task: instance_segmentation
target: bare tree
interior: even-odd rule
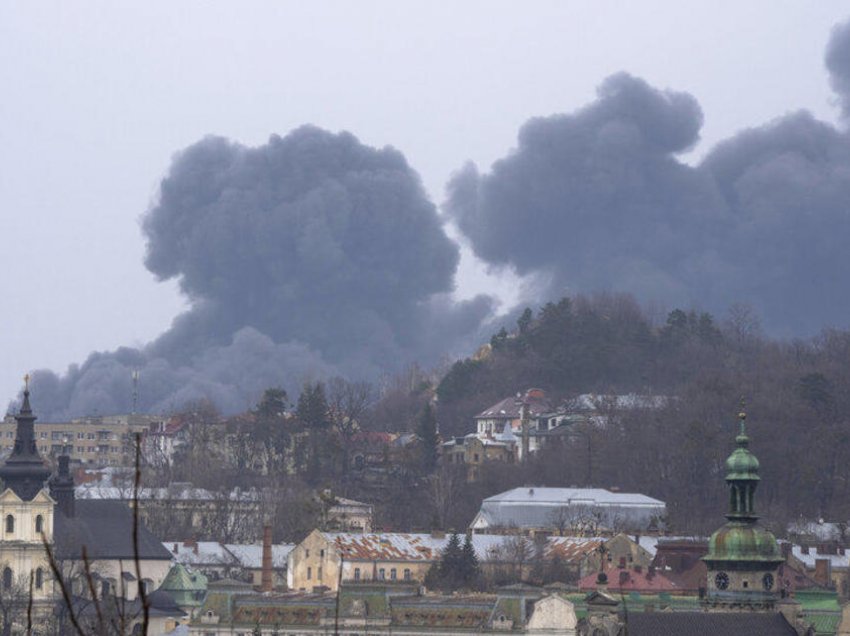
[[[458,500],[462,495],[466,484],[464,467],[444,464],[427,479],[428,486],[427,494],[434,512],[434,519],[438,528],[446,530],[450,524],[451,512],[456,506]]]
[[[360,422],[374,403],[376,396],[375,390],[372,384],[361,381],[351,382],[339,377],[335,377],[328,381],[326,393],[329,420],[340,441],[341,461],[341,472],[344,478],[349,472],[352,440],[360,429]]]

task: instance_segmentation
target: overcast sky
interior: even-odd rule
[[[45,367],[61,370],[93,351],[146,343],[164,330],[184,305],[174,282],[158,283],[143,264],[144,248],[138,220],[151,203],[174,152],[209,134],[219,134],[252,146],[307,122],[335,131],[349,130],[367,145],[398,147],[420,174],[434,202],[441,203],[447,178],[469,159],[485,168],[514,145],[519,126],[531,116],[571,111],[592,99],[597,85],[609,74],[625,69],[656,86],[690,92],[706,113],[701,142],[692,155],[701,157],[715,141],[798,108],[809,108],[819,119],[837,121],[823,66],[823,51],[832,25],[847,17],[849,5],[842,1],[684,2],[363,2],[14,2],[0,0],[0,229],[4,242],[0,255],[0,289],[3,305],[0,339],[0,403],[13,396],[27,370]],[[482,290],[514,298],[517,282],[507,275],[489,275],[464,252],[457,291],[464,298]]]

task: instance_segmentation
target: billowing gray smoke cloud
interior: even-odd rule
[[[826,51],[825,63],[830,75],[830,82],[833,89],[837,94],[842,113],[845,118],[850,117],[850,21],[834,26]]]
[[[445,209],[469,238],[476,254],[493,265],[508,266],[548,281],[547,296],[577,291],[624,291],[671,305],[696,305],[722,313],[733,302],[749,303],[762,315],[768,328],[781,335],[811,333],[826,325],[850,324],[850,286],[842,279],[850,264],[850,140],[847,134],[803,111],[742,133],[718,145],[694,168],[676,158],[696,142],[703,117],[695,100],[687,94],[660,91],[629,75],[619,74],[604,81],[594,102],[574,114],[532,119],[522,127],[517,148],[482,175],[470,164],[456,174],[449,186]],[[837,27],[828,48],[827,63],[843,106],[850,104],[850,25]]]
[[[140,369],[140,410],[159,411],[179,408],[188,401],[208,396],[227,412],[246,408],[268,386],[283,385],[294,394],[304,380],[339,372],[350,377],[370,377],[414,359],[432,359],[475,330],[492,306],[489,297],[458,304],[449,299],[460,252],[448,238],[415,173],[398,150],[368,148],[347,132],[336,135],[311,127],[305,127],[253,149],[219,138],[206,138],[178,155],[160,188],[159,200],[142,220],[147,242],[146,266],[162,280],[175,278],[191,303],[190,310],[176,319],[170,329],[147,347],[94,355],[61,378],[47,371],[34,374],[34,386],[43,415],[55,419],[96,412],[126,412],[131,404],[131,373]]]

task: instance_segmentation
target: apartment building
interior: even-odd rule
[[[164,420],[161,416],[126,414],[127,415],[95,416],[74,419],[69,422],[36,422],[34,426],[37,446],[40,453],[46,457],[55,457],[61,454],[68,454],[72,461],[93,466],[111,466],[130,464],[134,457],[134,433],[144,433],[159,424]],[[0,449],[3,455],[8,455],[14,446],[16,431],[15,419],[8,415],[0,424]]]

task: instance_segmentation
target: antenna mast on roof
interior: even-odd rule
[[[137,409],[138,395],[138,389],[139,373],[138,369],[134,369],[131,374],[133,386],[132,397],[132,407],[131,414],[135,414]]]

